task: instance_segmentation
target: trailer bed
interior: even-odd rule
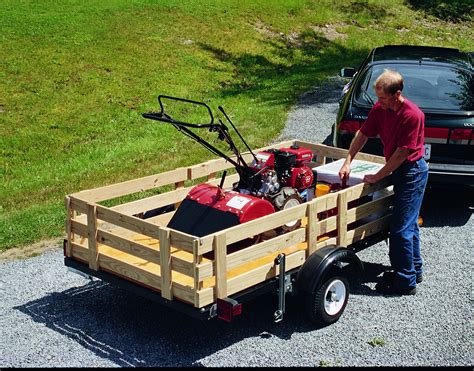
[[[180,204],[191,188],[186,183],[201,181],[217,184],[221,180],[215,177],[218,172],[230,168],[231,164],[221,159],[113,185],[71,194],[65,198],[68,212],[65,251],[66,260],[72,260],[86,267],[88,272],[104,272],[154,291],[164,299],[183,302],[195,308],[202,308],[213,303],[219,298],[226,298],[276,277],[280,271],[274,260],[281,253],[286,254],[286,271],[299,268],[314,251],[331,244],[349,246],[387,230],[393,201],[391,185],[387,179],[373,185],[358,184],[337,192],[318,197],[306,203],[227,229],[202,237],[193,236],[166,227],[174,212],[170,212],[147,219],[140,218],[146,211],[174,204]],[[272,145],[266,148],[286,147],[294,143],[300,146],[311,148],[317,156],[312,166],[316,167],[325,163],[327,158],[336,159],[345,157],[348,151],[318,144],[292,140]],[[245,243],[251,238],[272,230],[294,220],[302,220],[301,226],[296,230],[253,244]],[[108,207],[103,204],[110,200],[156,188],[160,189],[172,185],[174,190]],[[360,154],[355,158],[380,163],[385,162],[382,157],[364,154]],[[378,199],[362,202],[363,197],[380,190]],[[235,174],[226,178],[224,189],[237,180]],[[245,247],[229,252],[227,246],[241,243]]]

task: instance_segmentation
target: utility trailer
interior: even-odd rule
[[[312,321],[319,325],[327,325],[337,321],[344,311],[349,295],[349,284],[343,268],[349,263],[364,269],[356,254],[357,250],[387,239],[393,201],[393,193],[389,178],[372,185],[360,183],[313,199],[298,205],[228,228],[203,236],[196,236],[167,227],[178,206],[196,183],[219,184],[224,189],[239,179],[237,174],[229,175],[224,180],[216,176],[233,165],[224,159],[217,159],[195,165],[72,194],[66,196],[67,218],[64,246],[65,265],[80,273],[107,281],[162,304],[190,315],[206,319],[217,317],[229,322],[243,311],[242,304],[260,294],[272,292],[278,296],[278,304],[274,314],[274,321],[280,321],[285,311],[285,297],[287,293],[301,297],[304,310]],[[294,145],[311,149],[315,155],[308,166],[316,170],[327,162],[346,157],[347,150],[292,139],[259,150]],[[108,206],[113,199],[119,200],[125,196],[150,190],[164,190],[158,194]],[[298,228],[263,240],[257,238],[295,220],[299,221]],[[359,153],[356,159],[384,164],[383,157]],[[144,218],[151,210],[160,211],[158,215]],[[242,157],[249,162],[253,159],[247,151]],[[227,249],[236,245],[239,249]]]

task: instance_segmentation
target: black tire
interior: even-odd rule
[[[343,313],[348,301],[349,295],[349,285],[348,281],[344,276],[338,275],[331,275],[324,280],[324,282],[312,293],[308,293],[306,299],[306,308],[307,314],[312,322],[321,327],[327,326],[336,322]]]

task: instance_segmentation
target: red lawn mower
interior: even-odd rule
[[[220,119],[216,122],[209,106],[204,103],[170,96],[161,95],[157,97],[161,108],[160,112],[142,114],[144,118],[155,120],[171,124],[178,130],[202,145],[211,152],[223,158],[234,166],[239,176],[239,181],[233,184],[232,189],[222,189],[226,174],[224,170],[219,187],[204,182],[194,187],[183,200],[168,224],[170,228],[200,237],[259,218],[277,211],[296,206],[313,198],[315,178],[311,169],[306,165],[314,158],[311,149],[292,146],[288,148],[270,149],[254,154],[236,128],[222,107],[218,108],[235,131],[253,157],[252,164],[247,164],[231,137],[228,128]],[[163,101],[172,101],[180,103],[189,104],[207,109],[211,121],[206,124],[189,123],[174,119],[164,110]],[[192,129],[206,129],[217,134],[217,139],[227,143],[236,159],[230,157],[195,133]],[[295,221],[282,226],[276,233],[282,233],[290,231],[299,227],[301,221]]]

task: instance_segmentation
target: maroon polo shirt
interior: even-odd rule
[[[397,148],[405,148],[411,150],[407,159],[410,163],[422,158],[424,151],[423,147],[424,143],[424,126],[425,116],[418,106],[404,97],[403,103],[397,111],[383,110],[379,102],[373,106],[360,130],[366,137],[374,137],[379,135],[384,147],[384,158],[388,161]]]

